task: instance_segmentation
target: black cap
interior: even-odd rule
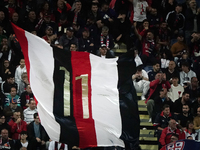
[[[46,30],[51,29],[52,30],[54,29],[50,26],[48,26],[47,25]]]
[[[101,48],[106,47],[107,48],[106,44],[103,44],[102,43]]]
[[[73,27],[67,27],[67,30],[71,32],[75,32],[74,31]]]

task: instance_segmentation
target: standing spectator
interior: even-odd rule
[[[200,141],[200,106],[197,110],[197,116],[194,118],[193,123],[194,121],[194,130],[195,128],[197,135],[198,133],[198,141]]]
[[[174,133],[178,135],[180,137],[177,139],[181,140],[179,139],[185,139],[185,134],[184,132],[180,133],[182,132],[176,127],[176,121],[173,119],[172,118],[169,122],[169,126],[163,129],[161,136],[159,140],[159,142],[160,142],[162,146],[166,146],[165,145],[170,143],[170,139],[172,135],[172,133]]]
[[[41,150],[45,150],[45,144],[47,140],[47,136],[46,132],[40,122],[39,117],[37,113],[34,113],[33,118],[34,116],[34,121],[33,121],[28,125],[27,130],[30,141],[30,150],[36,150],[38,148]]]
[[[196,140],[197,138],[197,133],[195,133],[194,126],[194,125],[193,121],[188,121],[187,123],[186,130],[184,131],[187,139],[189,138],[187,137],[192,137],[192,140]]]
[[[148,73],[147,71],[148,75],[149,81],[153,81],[155,78],[156,74],[160,72],[160,64],[157,60],[153,65],[153,69],[148,71]]]
[[[12,141],[9,137],[8,139],[8,130],[6,129],[2,129],[1,132],[1,136],[2,140],[1,138],[2,142],[0,144],[1,150],[9,150],[7,149],[12,150],[16,150],[14,148],[14,144],[13,139]]]
[[[64,50],[69,51],[70,46],[72,43],[77,45],[78,47],[78,40],[74,35],[74,29],[72,27],[68,27],[66,33],[67,34],[62,35],[59,40],[59,45],[63,47]]]
[[[139,66],[137,67],[137,71],[132,77],[133,83],[137,93],[142,93],[141,100],[145,100],[146,99],[145,96],[147,93],[149,89],[149,84],[150,84],[147,73],[145,70],[143,70],[141,66]]]
[[[183,105],[186,105],[184,104],[188,105],[190,110],[191,110],[191,104],[192,104],[190,100],[190,96],[188,92],[186,91],[184,91],[182,95],[182,97],[181,97],[175,101],[174,106],[174,111],[176,115],[177,113],[177,115],[184,112],[182,112],[183,108]]]
[[[26,72],[25,60],[23,59],[20,60],[20,65],[16,68],[15,75],[15,81],[19,86],[21,83],[22,81],[23,83],[22,79],[22,75],[25,71]]]
[[[27,131],[27,126],[26,122],[21,119],[22,114],[21,113],[20,111],[17,112],[16,110],[13,114],[13,118],[8,122],[10,123],[8,123],[11,129],[11,133],[13,141],[14,140],[19,140],[21,138],[20,135],[22,131]]]
[[[170,99],[174,102],[176,101],[174,100],[180,99],[178,98],[182,97],[183,91],[184,93],[184,89],[179,83],[178,85],[179,79],[179,77],[175,75],[175,76],[172,77],[172,81],[171,88],[170,88],[168,93],[167,94]]]
[[[21,106],[24,110],[25,109],[30,106],[29,105],[30,100],[34,98],[30,85],[31,84],[27,84],[26,87],[26,91],[23,92],[20,97],[21,102]]]
[[[33,114],[37,113],[36,104],[35,100],[33,99],[29,101],[29,107],[24,110],[23,112],[24,116],[24,121],[28,124],[32,122],[34,120],[33,115]]]
[[[36,17],[36,12],[32,10],[28,13],[28,19],[26,21],[24,26],[25,30],[29,31],[30,32],[35,31],[35,27],[36,27],[38,21]]]
[[[46,33],[42,38],[47,42],[50,44],[54,43],[57,37],[57,35],[55,34],[53,34],[53,28],[51,26],[47,26],[45,30],[45,34]]]
[[[183,62],[185,63],[182,63],[182,68],[181,66],[182,70],[180,73],[180,83],[183,87],[184,85],[185,83],[187,87],[189,85],[191,84],[191,79],[192,77],[196,77],[196,73],[190,69],[189,64],[187,62]]]

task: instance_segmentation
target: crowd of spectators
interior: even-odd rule
[[[55,45],[67,51],[80,51],[92,53],[103,58],[111,58],[115,57],[114,49],[119,48],[122,44],[126,45],[127,50],[134,50],[137,71],[132,78],[136,91],[142,93],[141,100],[146,100],[148,112],[150,117],[149,122],[154,123],[159,143],[162,146],[170,142],[170,138],[174,138],[179,139],[184,138],[196,140],[200,140],[200,90],[199,86],[200,72],[200,2],[193,0],[74,0],[0,0],[0,75],[1,93],[0,121],[1,137],[0,146],[4,149],[14,148],[23,150],[30,149],[44,149],[49,140],[49,138],[41,124],[38,118],[36,105],[27,76],[26,68],[21,48],[16,37],[11,24],[12,23],[42,38],[50,44]],[[52,147],[60,147],[56,149],[66,149],[66,145],[52,141]]]

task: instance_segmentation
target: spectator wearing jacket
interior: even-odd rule
[[[27,109],[25,108],[29,107],[29,101],[34,98],[30,85],[31,84],[27,84],[26,87],[26,91],[23,92],[20,97],[21,102],[21,106],[23,109]]]
[[[8,122],[10,123],[8,123],[11,129],[11,133],[13,141],[14,140],[19,140],[20,138],[20,133],[23,131],[27,131],[27,126],[26,122],[21,119],[22,114],[21,113],[20,111],[16,112],[16,110],[13,114],[13,118]]]

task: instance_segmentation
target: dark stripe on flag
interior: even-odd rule
[[[75,119],[73,115],[73,99],[72,80],[72,75],[71,56],[71,52],[64,52],[63,50],[56,47],[53,47],[54,56],[55,60],[55,64],[54,77],[53,77],[55,85],[54,102],[53,112],[56,120],[60,125],[61,126],[60,137],[60,142],[64,143],[68,143],[73,146],[79,146],[79,134],[76,126]],[[69,87],[70,95],[66,97],[70,96],[70,100],[68,104],[70,104],[69,109],[70,107],[70,111],[66,114],[63,112],[65,112],[64,108],[66,104],[65,105],[64,95],[65,78],[66,72],[69,72],[69,82],[70,86]]]

